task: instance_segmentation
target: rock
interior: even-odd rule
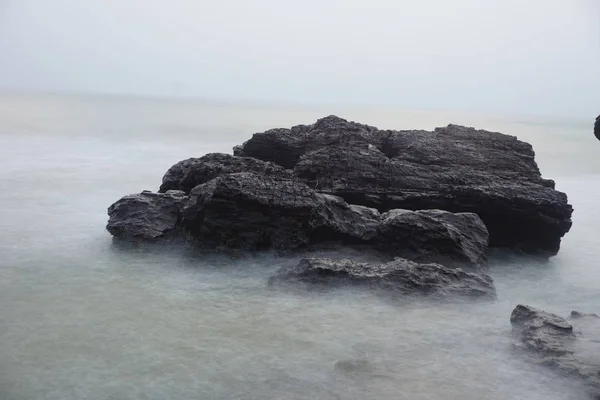
[[[335,116],[329,116],[318,120],[315,124],[294,126],[290,129],[274,129],[261,133],[254,134],[250,140],[246,141],[243,145],[234,147],[234,155],[250,157],[273,162],[287,168],[293,168],[303,154],[326,146],[347,147],[352,147],[358,144],[371,144],[380,149],[383,145],[383,137],[378,129],[370,126],[347,121]]]
[[[391,252],[408,259],[419,262],[435,262],[454,267],[467,267],[476,268],[485,264],[488,245],[488,232],[482,221],[476,214],[468,213],[452,213],[440,210],[423,210],[419,211],[401,210],[392,210],[381,215],[377,238],[374,244],[379,249],[387,253]]]
[[[510,320],[517,339],[517,346],[526,349],[535,362],[549,366],[564,372],[581,380],[595,398],[600,398],[600,318],[578,319],[575,328],[572,323],[561,317],[527,305],[519,305],[513,310]]]
[[[267,250],[292,250],[332,243],[369,248],[391,256],[400,256],[417,260],[444,262],[451,266],[462,266],[476,268],[485,263],[485,253],[487,249],[487,229],[475,214],[454,214],[437,210],[418,211],[394,210],[381,215],[375,210],[360,206],[351,206],[338,197],[316,192],[300,181],[258,175],[253,173],[237,173],[221,176],[192,190],[183,209],[182,225],[204,247],[214,249]]]
[[[555,314],[548,313],[544,311],[525,305],[518,305],[512,312],[510,320],[512,325],[520,334],[520,339],[523,345],[528,349],[547,354],[563,354],[568,352],[568,348],[565,345],[566,341],[572,340],[575,338],[572,325],[565,319]]]
[[[571,319],[588,318],[600,318],[600,315],[599,315],[595,313],[582,313],[574,310],[572,311],[571,312],[570,317]]]
[[[154,241],[171,237],[177,233],[181,207],[186,198],[185,193],[181,191],[168,191],[164,193],[154,193],[145,190],[144,192],[123,197],[108,208],[109,220],[106,228],[115,238],[131,239],[137,241]]]
[[[314,124],[297,126],[290,129],[276,129],[253,135],[251,139],[235,150],[236,154],[274,162],[286,168],[293,168],[295,175],[317,191],[341,197],[349,203],[375,208],[382,212],[394,209],[441,209],[453,212],[469,212],[478,214],[488,228],[491,246],[516,249],[527,253],[551,256],[558,252],[561,239],[571,226],[572,207],[564,193],[554,190],[554,182],[541,177],[532,146],[512,136],[454,125],[432,131],[396,131],[382,130],[331,116],[319,120]]]
[[[412,295],[416,294],[432,296],[459,296],[489,298],[495,298],[495,293],[492,278],[485,274],[465,272],[461,269],[449,268],[436,263],[422,264],[399,258],[385,264],[372,264],[345,259],[334,260],[327,258],[304,258],[298,265],[285,267],[279,270],[269,281],[270,285],[286,283],[302,283],[316,286],[358,285],[382,291],[389,294],[398,295]]]
[[[236,157],[231,155],[219,153],[211,153],[199,158],[192,158],[181,161],[171,167],[164,176],[162,182],[159,192],[165,192],[169,190],[179,190],[189,193],[194,187],[207,182],[217,177],[225,174],[241,172],[252,172],[263,175],[276,176],[287,178],[292,178],[291,172],[271,162],[265,162],[257,159],[245,157]]]
[[[597,139],[600,140],[600,115],[596,118],[594,126],[594,134]]]
[[[203,247],[224,250],[232,249],[247,250],[292,250],[327,241],[351,244],[368,242],[376,236],[378,221],[353,210],[341,199],[334,196],[319,194],[309,188],[302,182],[276,177],[263,176],[253,173],[245,172],[221,176],[193,189],[184,207],[182,224]]]

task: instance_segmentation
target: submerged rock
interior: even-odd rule
[[[145,191],[138,194],[127,195],[116,202],[108,208],[109,220],[106,228],[115,238],[149,241],[168,238],[178,233],[178,226],[180,219],[180,210],[186,198],[185,193],[180,191],[169,191],[165,193],[154,193]]]
[[[375,208],[382,212],[394,209],[441,209],[453,212],[471,212],[479,215],[489,229],[491,246],[514,248],[531,254],[553,255],[558,252],[561,239],[571,226],[571,215],[573,210],[564,193],[554,190],[554,182],[541,177],[531,145],[512,136],[454,125],[432,131],[388,131],[330,116],[319,120],[315,124],[295,126],[290,129],[275,129],[253,135],[251,139],[235,149],[235,154],[274,162],[286,168],[293,168],[294,174],[316,190],[342,197],[349,203]]]
[[[510,320],[517,339],[517,346],[526,350],[535,362],[552,367],[578,379],[582,380],[594,398],[600,398],[600,319],[595,317],[587,318],[579,313],[573,316],[576,321],[570,321],[561,317],[527,305],[518,305],[512,312]]]
[[[189,193],[194,187],[207,182],[219,176],[231,173],[244,172],[252,172],[273,177],[292,178],[291,172],[273,163],[247,157],[238,157],[227,154],[217,153],[211,153],[199,158],[192,158],[181,161],[172,166],[164,175],[159,192],[165,192],[169,190],[179,190]]]
[[[386,293],[396,295],[411,295],[416,294],[432,296],[460,296],[490,298],[495,298],[495,293],[492,278],[483,273],[473,273],[432,263],[422,264],[400,258],[384,264],[373,264],[344,259],[335,260],[326,258],[307,258],[300,261],[299,265],[282,268],[269,280],[269,284],[294,283],[300,282],[311,285],[335,286],[340,285],[357,285],[367,287],[371,289],[382,290]]]
[[[600,315],[599,315],[595,313],[582,313],[578,311],[572,310],[570,316],[571,319],[586,318],[600,318]]]

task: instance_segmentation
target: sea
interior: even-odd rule
[[[521,302],[566,316],[572,310],[600,313],[600,144],[592,134],[593,119],[526,116],[488,115],[462,112],[365,107],[262,104],[99,95],[3,93],[0,97],[0,400],[121,400],[130,399],[175,400],[210,399],[413,400],[459,399],[464,400],[577,400],[587,398],[577,383],[530,362],[513,348],[509,318],[513,308]],[[201,254],[184,248],[126,248],[114,245],[106,229],[108,206],[124,195],[158,188],[167,169],[179,160],[215,152],[231,152],[233,147],[265,129],[311,123],[330,114],[387,129],[431,129],[453,123],[514,135],[533,144],[544,177],[554,179],[558,190],[565,191],[574,207],[573,227],[563,240],[561,251],[547,262],[513,257],[489,261],[499,298],[491,302],[435,302],[414,298],[390,300],[366,291],[341,288],[316,292],[270,290],[266,281],[275,270],[295,259],[265,254],[236,257]]]

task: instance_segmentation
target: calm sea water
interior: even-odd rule
[[[582,393],[568,381],[526,363],[511,351],[509,315],[515,304],[526,303],[564,314],[573,310],[600,312],[600,278],[599,257],[600,144],[593,138],[589,121],[549,120],[393,110],[234,105],[181,101],[97,97],[0,94],[0,399],[161,399],[474,399],[584,399]],[[564,240],[561,252],[548,263],[520,260],[493,262],[492,271],[499,292],[497,303],[432,304],[410,299],[395,304],[361,291],[339,290],[322,293],[284,293],[267,290],[266,283],[271,273],[288,260],[266,256],[235,260],[191,254],[188,250],[136,251],[114,248],[105,229],[107,206],[125,194],[158,188],[164,171],[181,159],[216,151],[228,152],[256,131],[311,122],[329,113],[385,128],[431,128],[456,123],[513,134],[534,144],[544,176],[556,179],[558,189],[567,192],[575,209],[573,229]]]

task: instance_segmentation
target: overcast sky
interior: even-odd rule
[[[278,100],[306,103],[338,103],[501,112],[596,116],[600,111],[600,0],[120,0],[0,0],[0,87],[62,91],[93,91],[210,98]]]

